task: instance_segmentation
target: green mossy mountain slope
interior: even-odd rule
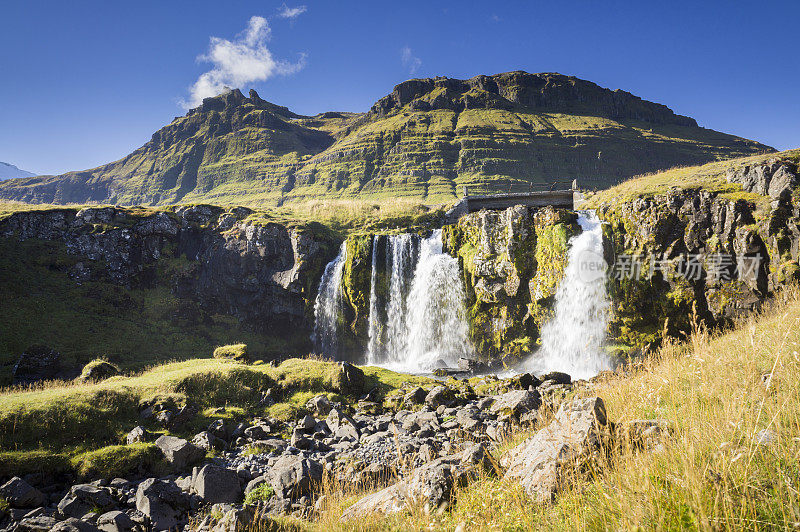
[[[238,89],[204,101],[202,105],[156,132],[148,143],[121,160],[90,170],[15,180],[0,184],[0,199],[40,203],[172,204],[178,202],[202,202],[220,204],[279,205],[292,200],[325,197],[379,198],[406,196],[437,203],[452,200],[463,184],[478,192],[528,188],[529,184],[576,178],[585,186],[602,188],[638,174],[681,165],[694,165],[773,150],[759,143],[699,127],[694,120],[620,90],[612,91],[586,81],[564,75],[512,72],[463,80],[441,78],[409,80],[400,84],[366,113],[326,112],[309,118],[262,100],[253,90],[247,98]]]

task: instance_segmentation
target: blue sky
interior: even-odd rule
[[[119,158],[145,143],[154,131],[185,111],[181,103],[191,100],[197,79],[221,83],[229,76],[245,80],[254,70],[262,79],[244,83],[243,90],[255,88],[263,98],[306,115],[331,110],[364,111],[404,79],[440,75],[463,78],[512,70],[568,73],[613,89],[620,88],[697,119],[700,125],[754,139],[781,149],[800,147],[800,70],[798,66],[800,1],[619,2],[516,2],[434,2],[266,1],[72,1],[3,0],[0,11],[0,160],[40,174],[90,168]],[[244,45],[263,63],[248,69],[197,59],[217,51],[223,54]],[[249,32],[245,32],[253,16],[265,19]]]

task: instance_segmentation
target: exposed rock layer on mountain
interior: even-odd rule
[[[55,176],[42,176],[0,184],[0,199],[40,203],[170,204],[180,202],[275,204],[300,198],[410,196],[432,202],[449,200],[460,194],[459,187],[469,185],[474,191],[527,190],[531,184],[548,184],[556,180],[577,178],[584,187],[604,187],[634,175],[680,165],[690,165],[773,150],[759,143],[698,127],[694,120],[620,90],[612,91],[590,82],[563,75],[512,72],[463,80],[440,78],[403,81],[365,113],[326,112],[309,118],[263,100],[253,90],[247,98],[238,89],[204,101],[202,105],[154,133],[150,141],[123,159],[97,168]]]

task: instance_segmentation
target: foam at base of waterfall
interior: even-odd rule
[[[578,221],[584,231],[571,239],[567,265],[564,276],[556,292],[554,316],[543,325],[541,332],[541,348],[523,364],[523,370],[539,374],[555,371],[567,372],[574,378],[589,378],[606,369],[611,369],[611,361],[603,349],[609,317],[610,303],[606,289],[606,274],[608,267],[603,257],[603,240],[601,223],[592,212],[580,213]]]

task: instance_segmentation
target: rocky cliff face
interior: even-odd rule
[[[617,274],[630,273],[630,264],[638,264],[636,276],[620,275],[611,283],[614,302],[613,335],[629,345],[644,346],[658,344],[665,332],[675,335],[688,330],[693,317],[711,324],[726,324],[758,308],[772,293],[800,277],[798,258],[800,246],[800,211],[797,192],[798,174],[796,162],[778,158],[761,163],[729,169],[726,176],[728,182],[742,185],[746,194],[741,198],[701,189],[677,189],[668,193],[600,206],[597,214],[609,223],[607,233],[612,249],[609,259],[616,263]]]
[[[501,359],[512,364],[536,347],[541,325],[549,315],[553,297],[566,267],[569,238],[579,231],[576,214],[565,210],[548,208],[539,209],[517,206],[501,211],[480,211],[460,218],[457,224],[445,227],[443,239],[447,251],[458,258],[463,273],[466,292],[471,341],[484,361]]]
[[[207,321],[214,315],[232,316],[244,327],[259,334],[285,340],[297,348],[310,350],[308,338],[313,326],[313,300],[322,269],[335,253],[337,242],[316,224],[288,227],[275,223],[261,223],[245,208],[225,209],[202,205],[159,211],[112,207],[18,212],[0,222],[0,241],[12,243],[44,242],[44,253],[56,253],[62,249],[71,258],[59,272],[69,277],[74,284],[109,283],[129,291],[167,285],[174,297],[183,302],[177,312],[190,322]],[[14,316],[15,308],[4,308],[8,316]]]
[[[179,202],[280,204],[285,201],[313,197],[367,197],[406,196],[446,202],[456,197],[459,186],[468,185],[477,192],[528,188],[530,183],[548,183],[565,177],[576,178],[586,187],[608,186],[630,176],[679,165],[688,165],[772,150],[758,143],[698,127],[693,119],[675,114],[663,105],[648,102],[621,90],[612,91],[567,75],[511,72],[462,80],[443,78],[409,80],[400,84],[364,114],[326,112],[309,118],[262,100],[253,90],[247,98],[238,90],[204,100],[203,104],[156,132],[148,143],[119,161],[86,171],[18,180],[0,185],[0,199],[53,203],[169,204]]]

